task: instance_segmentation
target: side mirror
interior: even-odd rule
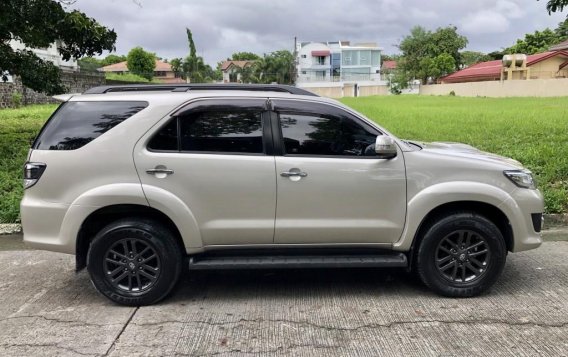
[[[383,135],[379,135],[376,139],[375,147],[375,151],[377,155],[380,159],[391,159],[397,156],[397,146],[395,141],[391,137]]]

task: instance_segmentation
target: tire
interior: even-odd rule
[[[158,222],[149,220],[132,218],[118,220],[104,227],[95,237],[90,245],[87,257],[87,268],[93,284],[98,291],[111,300],[122,305],[137,306],[154,304],[167,296],[178,282],[182,268],[183,258],[181,250],[172,232]]]
[[[469,212],[461,212],[441,218],[428,227],[420,243],[417,255],[416,265],[418,274],[423,283],[435,292],[441,295],[451,297],[469,297],[476,296],[485,292],[496,282],[503,270],[506,260],[507,250],[502,234],[495,224],[483,216]],[[468,243],[468,247],[462,248]]]

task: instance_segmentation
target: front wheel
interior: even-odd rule
[[[173,288],[179,279],[183,261],[182,254],[173,234],[166,228],[158,222],[139,219],[124,219],[112,223],[101,230],[93,240],[88,251],[87,268],[93,284],[98,291],[115,302],[125,305],[133,306],[153,304],[164,298]]]
[[[507,252],[503,237],[496,225],[486,218],[474,213],[464,212],[447,216],[437,221],[427,229],[419,246],[417,257],[417,267],[420,278],[427,286],[437,293],[445,296],[456,297],[469,297],[481,294],[486,291],[496,282],[504,267]]]

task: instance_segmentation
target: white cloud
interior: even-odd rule
[[[426,20],[435,20],[438,18],[438,14],[436,12],[432,11],[415,8],[411,8],[410,13],[411,17],[419,21]]]
[[[462,29],[467,34],[497,34],[506,32],[510,26],[509,20],[503,15],[499,13],[487,10],[483,10],[467,16],[462,21]]]
[[[507,17],[507,18],[514,19],[522,18],[526,13],[519,4],[515,2],[507,0],[498,0],[495,9],[495,11],[500,13]]]
[[[280,49],[292,49],[294,36],[303,41],[347,40],[355,42],[375,41],[379,43],[387,53],[397,52],[395,45],[408,34],[413,26],[419,25],[431,30],[453,24],[458,26],[458,31],[468,37],[471,49],[489,52],[512,44],[526,33],[549,27],[553,28],[565,18],[565,14],[547,15],[545,0],[477,0],[473,1],[437,0],[345,0],[338,1],[318,0],[281,0],[277,1],[255,0],[212,0],[208,1],[188,0],[139,0],[141,7],[131,0],[79,0],[74,6],[108,27],[115,29],[118,35],[116,46],[118,54],[125,54],[133,47],[139,45],[166,58],[186,56],[188,52],[185,27],[192,29],[198,51],[212,65],[238,51],[252,51],[260,54]]]

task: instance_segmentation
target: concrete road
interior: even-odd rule
[[[316,270],[235,272],[199,272],[185,278],[172,296],[159,305],[139,308],[122,307],[113,304],[94,291],[85,272],[75,274],[73,257],[54,253],[16,250],[0,251],[0,356],[7,356],[206,356],[210,355],[373,356],[452,356],[465,355],[488,356],[508,355],[521,356],[568,356],[568,242],[546,242],[539,250],[510,255],[503,276],[490,294],[478,298],[457,300],[435,296],[406,274],[391,270]]]

